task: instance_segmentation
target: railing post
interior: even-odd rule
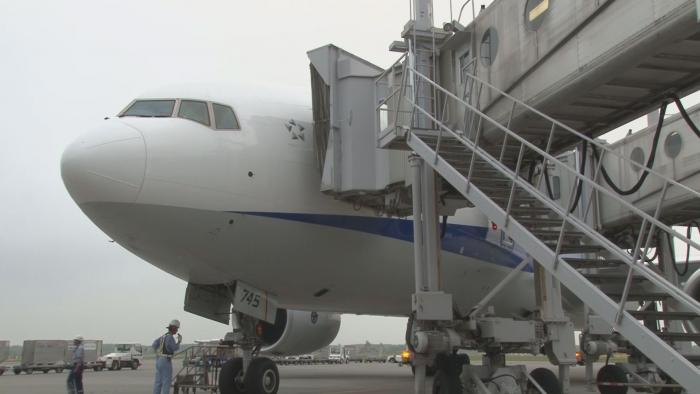
[[[638,263],[639,257],[639,250],[641,245],[641,241],[645,234],[646,229],[647,219],[644,217],[637,240],[635,243],[632,264],[629,268],[628,273],[623,290],[622,295],[620,302],[618,306],[618,311],[614,322],[618,325],[621,323],[624,314],[625,308],[631,285],[633,273],[635,272],[635,267]]]
[[[599,157],[598,162],[596,166],[596,170],[593,179],[593,183],[598,183],[598,178],[601,172],[602,165],[603,161],[603,156],[606,151],[602,151]],[[591,197],[588,202],[582,218],[585,221],[587,218],[594,199],[592,194],[595,193],[595,189],[591,188]],[[595,146],[592,146],[592,149],[595,149]],[[598,198],[596,192],[596,200]],[[596,203],[598,204],[601,202],[599,201]]]
[[[475,140],[475,145],[470,159],[470,163],[467,178],[466,193],[468,193],[470,188],[471,182],[471,176],[472,176],[475,159],[476,156],[481,134],[481,127],[479,127],[477,131],[477,134]],[[481,119],[478,124],[481,125]]]
[[[555,252],[554,260],[553,262],[555,271],[558,267],[559,263],[559,255],[560,255],[566,229],[568,224],[568,220],[574,207],[573,206],[576,199],[578,188],[579,183],[583,184],[583,180],[578,178],[583,178],[583,175],[579,174],[578,170],[574,167],[575,180],[572,189],[570,193],[569,200],[564,217],[562,223]]]
[[[549,154],[550,149],[553,142],[554,133],[556,128],[556,124],[552,121],[552,127],[551,127],[548,139],[545,150],[545,154]],[[541,183],[546,175],[545,169],[548,163],[548,159],[543,155],[543,166],[541,174],[538,180],[538,183],[536,187],[539,190],[541,187]]]
[[[505,220],[504,225],[507,229],[509,222],[511,210],[515,195],[516,187],[516,181],[519,175],[520,170],[525,148],[524,144],[521,142],[520,147],[518,158],[512,180],[510,195],[508,201]]]

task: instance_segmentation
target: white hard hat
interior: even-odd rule
[[[175,326],[174,327],[180,328],[180,321],[176,319],[174,319],[169,323],[169,327]]]
[[[78,341],[82,342],[84,340],[83,336],[79,335],[77,335],[74,337],[74,341]]]

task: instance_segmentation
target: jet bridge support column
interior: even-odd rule
[[[440,249],[438,232],[436,182],[434,170],[419,157],[414,155],[409,158],[413,174],[412,191],[413,195],[414,255],[415,291],[412,298],[412,308],[415,318],[410,328],[410,344],[413,348],[415,373],[414,382],[414,390],[416,394],[426,393],[426,369],[438,353],[451,351],[453,343],[460,340],[445,335],[436,324],[437,321],[452,321],[452,296],[440,291]]]

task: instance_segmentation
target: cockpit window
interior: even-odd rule
[[[216,127],[216,129],[231,130],[235,130],[240,128],[238,121],[231,107],[219,104],[212,103]]]
[[[180,104],[179,112],[178,117],[187,119],[204,124],[204,125],[209,126],[210,124],[209,112],[208,108],[207,103],[200,101],[186,100],[182,100]]]
[[[174,105],[175,107],[175,100],[137,100],[125,111],[120,116],[154,117],[168,117],[172,116]]]

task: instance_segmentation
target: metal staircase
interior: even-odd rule
[[[510,104],[511,118],[501,123],[491,118],[464,97],[457,96],[411,66],[409,62],[403,62],[400,81],[388,82],[387,75],[381,75],[376,84],[387,94],[378,98],[377,119],[384,116],[389,125],[378,132],[378,145],[383,148],[409,150],[418,155],[458,192],[529,253],[535,261],[610,326],[610,331],[619,333],[635,348],[686,389],[700,387],[700,370],[696,367],[697,357],[686,357],[674,347],[677,342],[700,342],[700,334],[683,331],[669,331],[667,321],[687,321],[700,317],[700,303],[669,281],[657,267],[645,260],[648,254],[663,238],[699,251],[700,245],[674,229],[669,217],[664,216],[664,200],[671,192],[683,195],[696,206],[700,206],[700,193],[625,157],[620,158],[626,165],[639,167],[640,174],[647,172],[648,181],[661,184],[654,211],[645,211],[603,185],[601,174],[603,159],[606,155],[618,155],[605,145],[540,112],[470,73],[471,91],[484,92]],[[603,196],[625,206],[639,226],[633,245],[623,244],[595,225],[596,203]],[[597,151],[599,158],[589,173],[559,159],[552,150],[560,140],[575,141]],[[444,113],[434,105],[427,107],[416,101],[416,86],[427,85],[441,104],[451,102],[463,110],[469,120],[463,132],[443,120]],[[545,178],[542,169],[553,165],[575,180],[567,202],[555,201],[544,189]],[[511,127],[512,113],[524,113],[532,120],[547,125],[545,133],[525,138]],[[656,301],[663,301],[673,309],[655,310]],[[528,176],[528,166],[540,168],[539,176]],[[418,128],[414,120],[420,117],[423,121]]]

